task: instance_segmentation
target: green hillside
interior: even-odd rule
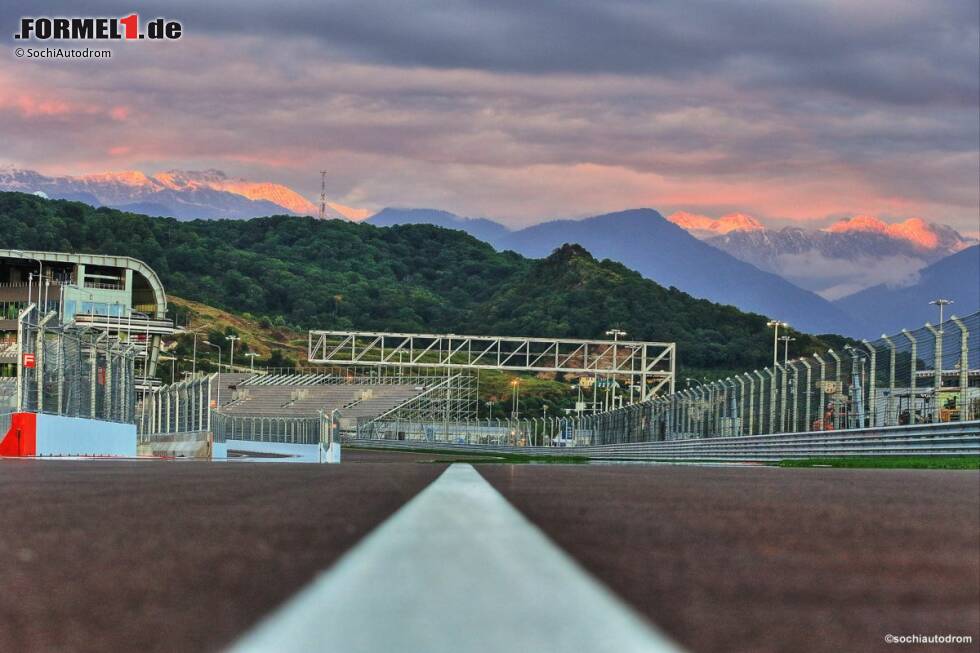
[[[771,360],[771,333],[765,325],[766,318],[694,298],[674,288],[666,289],[613,261],[598,261],[578,246],[566,246],[544,260],[529,260],[509,251],[502,253],[462,232],[422,224],[383,228],[337,220],[323,221],[302,217],[278,216],[242,221],[224,220],[183,222],[15,193],[0,193],[0,246],[44,250],[110,253],[141,258],[159,273],[168,291],[187,299],[297,330],[306,328],[487,333],[507,335],[597,337],[612,326],[627,330],[632,338],[678,342],[681,374],[716,376],[764,365]],[[828,342],[797,334],[797,352],[825,348]]]

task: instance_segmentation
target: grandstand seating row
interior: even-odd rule
[[[340,409],[344,418],[374,417],[403,404],[426,390],[425,386],[402,384],[354,384],[320,383],[314,380],[294,376],[277,379],[275,383],[255,383],[256,377],[245,374],[231,374],[221,373],[212,391],[212,399],[217,400],[217,385],[221,388],[221,411],[228,415],[255,416],[311,416]]]

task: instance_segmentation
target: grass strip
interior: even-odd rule
[[[784,460],[779,462],[780,467],[794,468],[811,467],[899,469],[947,469],[970,470],[980,469],[980,456],[966,456],[864,456],[811,458],[796,460]]]
[[[344,447],[353,450],[401,452],[439,455],[441,458],[435,462],[443,463],[456,462],[476,464],[497,463],[517,464],[536,463],[567,464],[584,464],[590,462],[586,456],[564,455],[541,455],[506,452],[487,452],[459,451],[429,448],[389,448],[385,447],[349,446]]]

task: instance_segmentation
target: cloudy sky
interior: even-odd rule
[[[319,169],[328,169],[330,199],[358,207],[424,206],[499,219],[513,225],[639,206],[717,216],[738,210],[774,224],[807,221],[820,226],[835,218],[865,213],[895,220],[918,216],[976,233],[980,206],[980,20],[977,1],[834,0],[825,2],[664,0],[437,2],[287,2],[136,2],[142,20],[162,15],[183,22],[185,34],[177,43],[117,42],[111,62],[26,61],[13,56],[19,16],[125,16],[135,5],[99,1],[31,3],[14,0],[0,10],[4,50],[0,58],[0,162],[52,173],[218,168],[250,179],[283,183],[312,198],[319,194]]]

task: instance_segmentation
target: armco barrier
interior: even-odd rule
[[[599,460],[692,460],[715,461],[772,461],[818,457],[847,456],[922,455],[980,455],[980,421],[853,430],[834,432],[816,432],[634,443],[563,448],[459,444],[421,440],[346,440],[349,445],[373,448],[408,449],[414,448],[452,451],[518,453],[537,455],[577,455]]]

